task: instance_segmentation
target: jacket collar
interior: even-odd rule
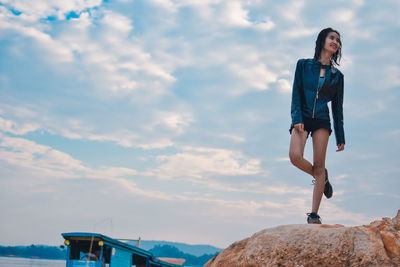
[[[331,68],[332,66],[332,64],[331,61],[329,65],[325,65],[323,64],[319,61],[315,59],[312,59],[312,62],[317,65],[325,69]]]
[[[327,70],[327,73],[332,72],[332,73],[336,73],[337,69],[334,67],[332,63],[331,63],[328,65],[324,65],[319,61],[313,58],[312,61],[312,62],[314,66],[318,66],[318,68],[323,68]]]

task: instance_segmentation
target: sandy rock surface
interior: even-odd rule
[[[245,267],[256,266],[328,266],[396,266],[400,267],[400,209],[394,219],[386,218],[372,222],[368,225],[349,227],[341,225],[309,225],[305,224],[299,225],[285,225],[263,230],[246,239],[234,243],[210,260],[204,267],[230,267],[241,266]]]

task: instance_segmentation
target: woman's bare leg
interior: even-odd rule
[[[329,137],[329,131],[326,129],[321,128],[321,129],[316,130],[313,134],[312,138],[313,142],[313,159],[314,163],[313,170],[313,175],[315,179],[313,194],[312,208],[312,212],[318,213],[319,208],[322,196],[324,191],[325,181],[325,165],[326,153]]]
[[[305,131],[301,132],[294,128],[292,131],[290,143],[289,153],[289,157],[292,164],[298,168],[311,175],[313,175],[313,167],[311,163],[305,159],[304,158],[304,150],[307,139],[307,134],[309,134]]]

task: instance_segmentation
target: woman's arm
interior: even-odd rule
[[[340,79],[339,84],[338,90],[336,96],[332,99],[332,103],[331,104],[333,116],[335,133],[338,150],[336,151],[340,151],[344,149],[345,139],[344,133],[344,129],[343,124],[344,126],[343,117],[343,107],[344,85],[344,78],[342,74]]]
[[[303,60],[301,59],[297,61],[296,69],[293,83],[292,96],[291,107],[291,111],[292,125],[297,125],[295,124],[303,123],[301,108],[301,99],[302,77],[302,64]]]

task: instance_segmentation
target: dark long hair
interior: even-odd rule
[[[342,46],[340,34],[339,32],[329,27],[322,30],[318,35],[316,42],[314,57],[315,60],[318,60],[320,58],[321,52],[325,44],[326,37],[327,37],[330,32],[334,32],[338,34],[339,36],[339,43],[340,45],[338,49],[331,57],[331,64],[337,65],[337,66],[341,65],[339,63],[342,56],[341,49]]]

